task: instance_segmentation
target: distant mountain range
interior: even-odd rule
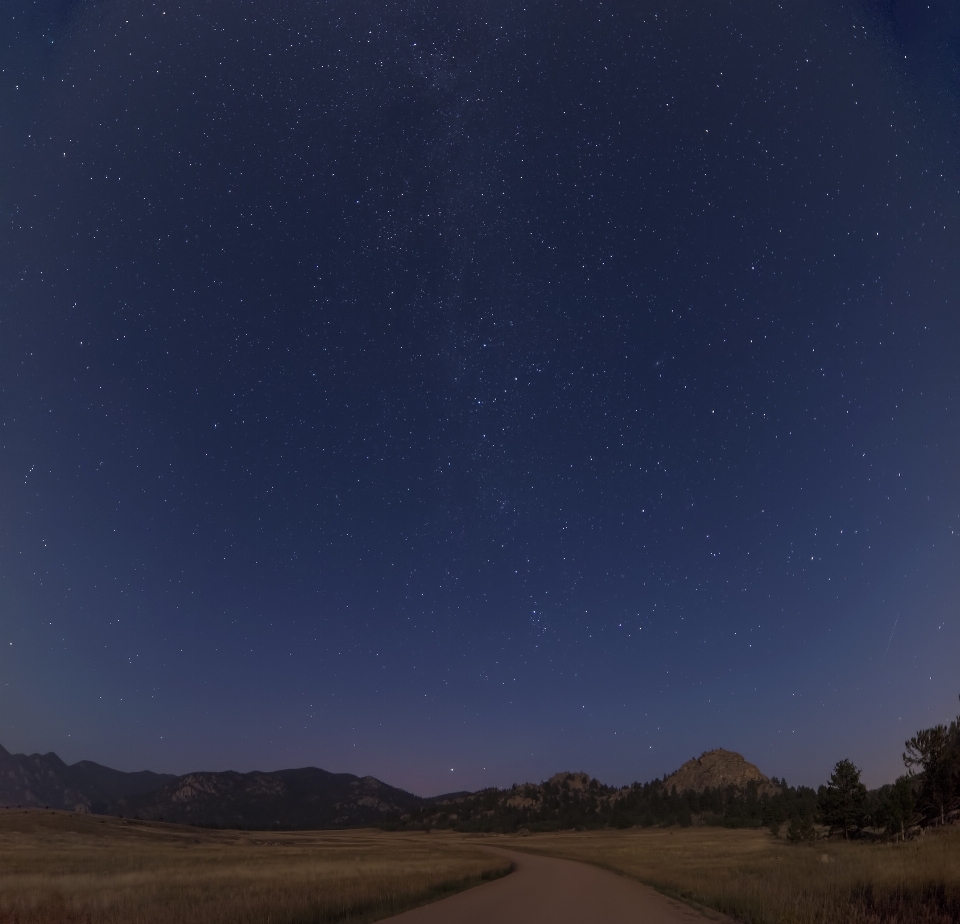
[[[231,771],[191,773],[168,782],[156,791],[131,802],[131,811],[140,818],[217,827],[257,829],[312,829],[334,827],[378,825],[388,817],[410,812],[425,801],[410,793],[390,786],[371,776],[361,778],[347,773],[336,774],[320,769],[309,767],[275,772],[236,773]]]
[[[68,766],[55,754],[12,755],[0,746],[0,806],[45,807],[75,811],[128,816],[204,826],[255,829],[303,829],[375,825],[390,817],[412,812],[425,801],[418,796],[390,786],[370,776],[361,778],[347,773],[335,774],[314,767],[272,772],[200,772],[179,776],[142,771],[128,774],[86,760]]]
[[[619,788],[608,787],[584,773],[561,773],[540,784],[527,783],[507,790],[489,789],[474,793],[456,793],[425,799],[372,778],[309,768],[264,772],[199,772],[178,776],[149,772],[125,773],[86,760],[68,766],[55,754],[12,755],[0,746],[0,806],[45,807],[214,827],[254,829],[307,829],[389,824],[398,827],[456,827],[474,830],[513,830],[522,826],[570,827],[591,824],[664,823],[675,817],[680,823],[694,811],[729,813],[757,809],[760,797],[768,800],[786,792],[785,784],[769,779],[737,753],[720,749],[702,754],[662,781]]]
[[[51,808],[100,813],[118,813],[115,809],[149,793],[176,779],[173,775],[145,771],[129,773],[115,770],[90,761],[82,761],[68,766],[55,753],[24,755],[12,755],[0,745],[0,806],[46,806]]]

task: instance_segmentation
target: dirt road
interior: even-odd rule
[[[389,924],[595,924],[706,924],[710,920],[682,903],[671,900],[634,881],[583,863],[496,849],[497,853],[507,856],[516,864],[516,870],[508,876],[391,918]]]

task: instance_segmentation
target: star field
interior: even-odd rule
[[[709,747],[738,749],[770,775],[816,785],[840,757],[854,759],[872,786],[893,779],[902,740],[955,705],[960,541],[958,323],[960,229],[959,18],[949,5],[838,3],[441,4],[65,1],[4,12],[0,112],[0,743],[136,770],[263,769],[306,764],[373,775],[420,793],[508,784],[581,768],[612,784],[658,776]]]

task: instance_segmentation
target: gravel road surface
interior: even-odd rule
[[[510,875],[388,919],[391,924],[562,924],[705,924],[712,920],[680,902],[674,901],[635,881],[583,863],[490,848],[514,861],[516,868]]]

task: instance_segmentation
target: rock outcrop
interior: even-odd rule
[[[722,749],[715,749],[704,753],[698,758],[693,758],[664,780],[664,786],[668,791],[674,787],[679,794],[686,791],[703,792],[707,789],[725,789],[731,786],[745,791],[750,784],[756,784],[758,794],[768,793],[773,795],[777,790],[777,786],[753,764],[738,753]]]

